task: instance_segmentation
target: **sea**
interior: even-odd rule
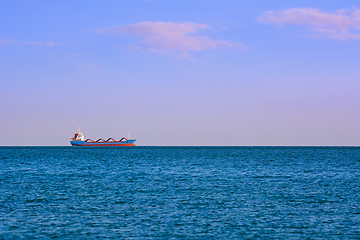
[[[360,239],[360,147],[354,147],[86,147],[0,147],[0,239],[217,239]]]

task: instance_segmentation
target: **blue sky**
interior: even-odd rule
[[[138,140],[138,145],[226,145],[245,146],[312,145],[360,145],[360,7],[358,1],[263,1],[229,0],[216,1],[204,0],[195,1],[131,0],[98,2],[94,1],[1,1],[0,6],[2,12],[0,16],[0,145],[69,145],[69,140],[77,129],[81,128],[87,138],[120,138],[128,133]]]

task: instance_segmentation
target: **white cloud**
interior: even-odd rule
[[[209,26],[205,24],[194,23],[190,22],[177,23],[167,22],[142,22],[136,24],[106,28],[98,30],[99,33],[114,33],[132,35],[136,36],[142,39],[142,44],[148,46],[148,50],[154,52],[159,52],[161,53],[175,51],[185,52],[186,53],[190,51],[201,51],[203,50],[221,47],[238,47],[245,48],[239,43],[212,39],[208,36],[198,35],[194,35],[200,30],[209,29]]]
[[[263,13],[263,15],[258,18],[258,21],[269,24],[284,26],[288,24],[308,26],[315,36],[325,37],[333,39],[343,40],[347,40],[351,39],[360,40],[360,9],[355,8],[351,9],[342,9],[331,12],[323,12],[315,8],[293,8],[280,11],[267,11]]]

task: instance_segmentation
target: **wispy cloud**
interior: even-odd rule
[[[54,46],[58,45],[58,43],[50,41],[49,42],[35,41],[24,41],[26,42],[22,42],[26,45],[30,45],[43,46]]]
[[[228,77],[228,74],[224,72],[220,72],[221,75],[225,77]]]
[[[100,70],[100,66],[95,64],[79,63],[78,62],[77,66],[79,70],[84,71],[96,71]]]
[[[44,46],[56,46],[60,44],[52,41],[45,42],[43,41],[26,41],[18,42],[10,40],[7,40],[0,37],[0,45],[10,45],[14,44],[16,45],[20,44],[25,45]]]
[[[314,8],[293,8],[280,11],[266,11],[258,19],[260,22],[282,26],[289,24],[308,26],[315,36],[341,40],[349,40],[351,39],[360,40],[360,9],[355,8],[351,9],[341,9],[331,12],[324,12]]]
[[[239,47],[244,48],[240,43],[221,40],[214,40],[208,36],[200,35],[194,35],[200,30],[209,29],[209,25],[190,22],[177,23],[167,22],[142,22],[136,24],[106,28],[98,30],[99,33],[111,33],[124,34],[136,36],[142,39],[142,44],[147,46],[149,51],[163,53],[178,51],[184,53],[191,51],[199,51],[221,47]]]
[[[15,42],[8,40],[4,39],[0,37],[0,45],[7,45],[12,44]]]

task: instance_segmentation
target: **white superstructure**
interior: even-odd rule
[[[85,139],[83,133],[81,133],[79,126],[78,129],[78,133],[76,134],[75,135],[72,139],[74,141],[85,141]]]

